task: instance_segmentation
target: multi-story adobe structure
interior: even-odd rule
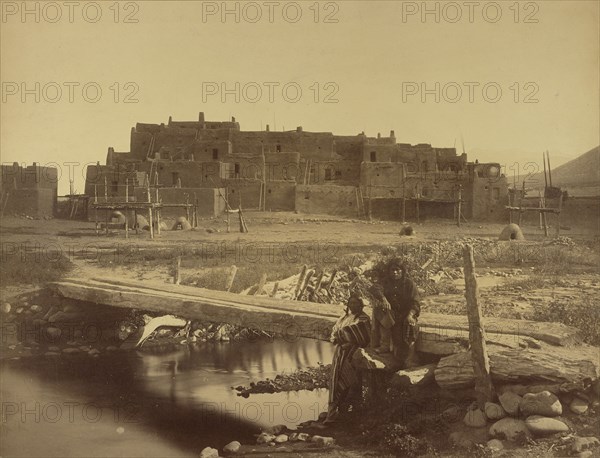
[[[195,197],[201,214],[215,216],[224,210],[225,204],[219,193],[226,197],[232,207],[236,208],[241,199],[243,208],[341,215],[353,217],[364,215],[367,207],[375,218],[396,219],[400,217],[403,199],[407,219],[414,218],[417,208],[421,218],[436,216],[452,218],[456,211],[456,199],[461,195],[463,215],[468,219],[504,219],[507,200],[507,183],[497,163],[480,164],[467,161],[466,154],[457,155],[455,148],[435,148],[428,144],[411,145],[397,142],[394,131],[387,137],[368,137],[363,133],[349,136],[335,135],[330,132],[305,132],[301,126],[292,131],[271,131],[267,125],[265,131],[242,131],[234,118],[226,122],[206,121],[202,112],[197,121],[175,121],[170,118],[167,124],[137,124],[131,131],[130,152],[117,152],[109,148],[105,165],[88,166],[85,194],[123,201],[126,193],[134,199],[146,200],[146,186],[159,187],[163,202],[174,203]]]

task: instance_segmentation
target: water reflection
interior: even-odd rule
[[[326,406],[327,394],[325,390],[255,395],[247,399],[237,396],[231,387],[323,362],[331,361],[332,349],[329,343],[301,338],[295,342],[269,342],[202,344],[178,347],[163,353],[129,352],[103,355],[96,359],[83,356],[31,359],[5,362],[2,366],[2,398],[3,406],[1,455],[6,456],[195,456],[205,446],[221,447],[230,440],[251,441],[261,427],[282,423],[291,426],[316,416]],[[49,412],[57,404],[63,411],[60,421],[54,421]],[[92,412],[102,412],[96,421]],[[69,422],[69,407],[73,413]],[[30,413],[24,416],[22,412],[28,409]]]

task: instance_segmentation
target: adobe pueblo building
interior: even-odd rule
[[[432,217],[457,218],[458,213],[468,220],[505,220],[508,191],[506,179],[500,172],[500,164],[468,162],[465,154],[457,155],[455,148],[435,148],[428,144],[411,145],[397,142],[393,130],[388,137],[369,137],[362,133],[350,136],[335,135],[330,132],[306,132],[300,127],[292,131],[270,131],[268,124],[265,131],[242,131],[234,118],[226,122],[205,121],[204,113],[200,113],[198,121],[174,121],[170,118],[167,124],[137,124],[131,131],[130,152],[116,152],[109,147],[106,165],[87,166],[85,194],[93,201],[131,201],[146,202],[155,189],[160,190],[160,200],[167,204],[193,202],[200,216],[216,216],[225,211],[227,201],[232,209],[241,205],[245,210],[286,211],[354,217],[370,217],[394,220],[426,219]],[[176,216],[182,209],[170,208],[165,216]]]
[[[43,218],[53,217],[56,211],[57,203],[58,169],[54,167],[41,166],[35,162],[31,165],[20,164],[15,161],[12,165],[2,164],[0,174],[0,215],[17,214],[26,215],[30,217]]]

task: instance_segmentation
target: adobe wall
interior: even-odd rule
[[[8,190],[8,199],[4,210],[4,214],[23,214],[34,217],[50,217],[54,216],[57,203],[57,194],[55,189],[45,188],[21,188],[16,190]]]
[[[371,200],[371,215],[376,219],[402,221],[402,199],[381,198]],[[430,219],[443,218],[452,219],[454,216],[454,204],[450,203],[419,201],[419,220],[422,222]],[[411,222],[416,222],[417,218],[417,203],[413,200],[407,200],[405,206],[406,221]],[[368,204],[366,201],[365,205],[368,210]]]
[[[480,221],[505,221],[508,217],[508,212],[505,208],[508,203],[508,185],[505,177],[493,178],[481,178],[475,175],[472,182],[463,188],[463,200],[467,200],[463,213],[467,219],[471,218]]]
[[[278,153],[266,152],[265,157],[266,177],[267,181],[274,181],[285,180],[296,181],[299,179],[303,172],[300,167],[300,153],[296,152],[282,152]]]
[[[196,203],[199,217],[214,217],[222,214],[225,210],[225,202],[219,195],[219,189],[224,196],[225,194],[225,188],[161,188],[159,194],[163,203],[186,203],[186,194],[190,203]],[[179,216],[186,216],[186,212],[185,208],[163,208],[161,216],[175,218]],[[190,219],[192,213],[190,209]]]
[[[238,209],[241,195],[242,210],[259,209],[261,181],[255,180],[229,180],[227,183],[227,199],[232,209]]]
[[[354,186],[360,181],[361,173],[361,166],[360,162],[352,161],[311,161],[310,168],[309,184],[329,185]],[[306,161],[302,161],[301,165],[302,169],[302,179],[298,181],[303,183],[304,175],[306,168]]]
[[[356,218],[358,214],[356,193],[357,187],[353,186],[319,185],[296,185],[296,211],[308,214],[326,214],[351,217]]]
[[[334,142],[332,133],[318,133],[298,131],[274,132],[276,131],[254,131],[250,132],[240,131],[230,131],[234,153],[247,154],[258,154],[263,151],[268,152],[297,152],[301,154],[303,158],[316,159],[329,159],[334,157]]]
[[[266,183],[266,211],[295,211],[296,189],[296,182],[278,182],[272,181]]]
[[[32,189],[57,189],[58,185],[58,170],[53,167],[44,167],[40,166],[35,163],[29,166],[23,167],[16,162],[11,165],[2,165],[0,182],[3,189]]]

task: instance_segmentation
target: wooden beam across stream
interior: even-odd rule
[[[278,334],[291,338],[304,337],[325,340],[329,338],[331,328],[339,316],[343,314],[344,306],[340,304],[328,304],[287,300],[266,296],[251,296],[149,280],[117,280],[113,278],[68,278],[51,284],[58,293],[67,298],[104,305],[136,309],[142,311],[176,315],[187,319],[205,322],[226,323]],[[524,338],[533,338],[553,345],[564,346],[575,344],[580,341],[577,329],[556,323],[483,317],[483,324],[489,331],[489,339],[503,335],[514,336],[515,343]],[[420,327],[428,336],[428,343],[439,338],[438,343],[460,340],[464,336],[468,340],[469,328],[467,316],[422,313],[419,319]]]

